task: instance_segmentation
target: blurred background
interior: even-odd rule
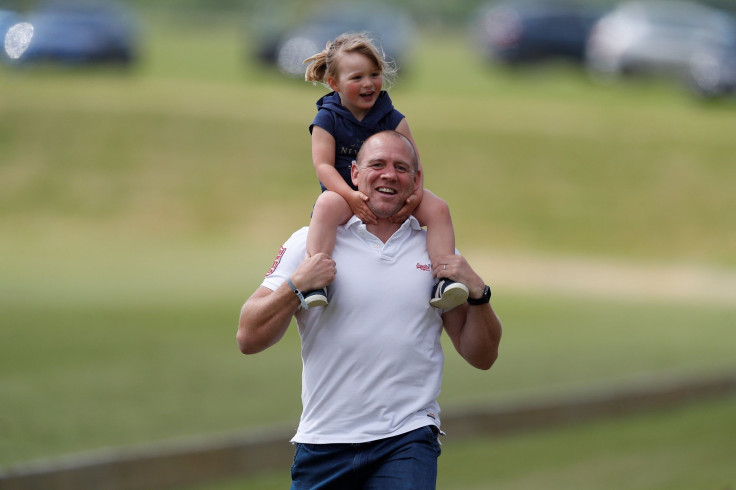
[[[199,0],[41,2],[0,1],[0,245],[0,474],[29,462],[265,427],[295,427],[300,411],[299,339],[293,328],[281,343],[256,357],[241,356],[234,340],[240,306],[260,282],[284,240],[307,221],[319,188],[311,163],[308,127],[325,88],[304,82],[302,60],[322,49],[326,41],[345,31],[369,31],[400,70],[391,98],[410,123],[425,166],[425,185],[450,203],[459,248],[494,290],[494,306],[505,325],[500,357],[491,372],[474,372],[449,348],[441,404],[448,416],[470,408],[543,399],[572,399],[584,393],[733,373],[736,338],[736,214],[732,195],[736,176],[736,25],[733,2],[630,1],[626,2],[471,1],[407,0],[382,3],[366,2]],[[448,436],[440,462],[440,488],[734,488],[736,417],[733,392],[721,398],[594,423],[459,441]],[[283,488],[290,481],[287,468],[229,482],[215,482],[201,488]]]

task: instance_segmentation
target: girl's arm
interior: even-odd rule
[[[333,136],[327,131],[317,126],[312,127],[312,159],[318,179],[326,188],[339,194],[349,205],[353,212],[365,223],[376,224],[376,218],[366,204],[368,197],[350,187],[335,168],[335,141]]]

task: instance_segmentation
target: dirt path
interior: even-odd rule
[[[539,292],[591,297],[613,297],[621,299],[640,299],[736,306],[736,270],[684,265],[665,265],[570,258],[535,256],[494,255],[479,251],[466,252],[468,260],[486,280],[497,288],[512,291]]]

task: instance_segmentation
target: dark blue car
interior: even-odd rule
[[[52,62],[68,64],[80,64],[106,62],[128,65],[136,58],[136,24],[130,13],[117,4],[97,2],[93,3],[60,3],[51,4],[30,14],[23,20],[33,25],[33,37],[27,49],[17,61],[19,63],[42,62]]]
[[[290,17],[277,8],[269,15],[258,15],[254,28],[256,35],[256,56],[263,62],[274,65],[283,73],[292,77],[303,77],[306,67],[302,61],[324,49],[327,42],[346,32],[366,32],[380,47],[388,58],[401,65],[412,42],[414,33],[414,24],[410,16],[401,9],[388,4],[374,4],[366,2],[332,4],[327,8],[318,9],[305,19],[293,24],[283,20]]]
[[[554,59],[564,59],[579,63],[584,62],[586,41],[592,26],[601,15],[598,10],[572,3],[532,1],[523,1],[519,0],[487,5],[481,9],[476,21],[476,41],[486,57],[493,61],[508,64],[532,63]]]

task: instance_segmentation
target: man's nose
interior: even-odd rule
[[[393,166],[389,165],[387,165],[383,170],[382,174],[382,178],[395,180],[396,178],[396,170]]]

